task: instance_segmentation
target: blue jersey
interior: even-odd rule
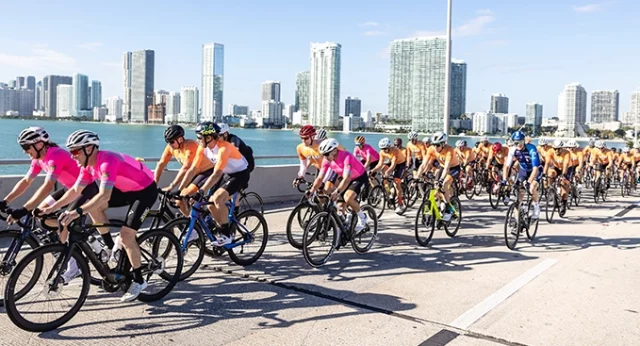
[[[509,167],[513,162],[514,157],[519,163],[522,169],[531,170],[535,167],[540,166],[540,158],[538,154],[537,150],[535,146],[531,144],[526,144],[523,150],[519,150],[514,146],[510,148],[505,164]]]

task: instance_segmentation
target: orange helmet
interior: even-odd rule
[[[492,149],[493,153],[498,153],[502,148],[502,147],[501,143],[497,142],[492,145]]]

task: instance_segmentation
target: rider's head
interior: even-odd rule
[[[100,141],[98,135],[94,132],[87,130],[77,130],[68,137],[66,142],[66,146],[73,158],[77,161],[80,166],[85,167],[91,163],[93,164],[97,155]]]
[[[181,147],[184,142],[184,136],[185,132],[183,128],[179,125],[172,125],[166,129],[164,133],[164,138],[166,143],[170,145],[172,149],[177,149]]]
[[[312,145],[314,140],[314,136],[316,135],[316,130],[314,126],[310,125],[305,125],[303,126],[302,126],[299,132],[300,137],[304,145],[308,147]]]
[[[217,141],[219,138],[220,129],[216,123],[209,121],[198,124],[195,130],[196,136],[199,142],[202,147],[210,147],[215,146]]]
[[[220,129],[220,130],[219,134],[222,139],[226,141],[228,140],[229,134],[230,129],[227,123],[219,123],[218,126]]]
[[[17,141],[27,155],[32,159],[41,159],[46,153],[46,148],[52,146],[58,146],[54,143],[49,141],[49,135],[45,129],[41,127],[30,127],[23,130],[18,136]]]
[[[391,140],[390,142],[389,138],[385,137],[380,140],[378,145],[380,149],[386,152],[389,151],[392,145]]]
[[[408,139],[414,144],[416,144],[418,141],[418,133],[414,131],[410,131],[408,134]]]
[[[356,146],[360,147],[365,144],[365,137],[360,135],[355,138],[354,142]]]
[[[431,140],[432,144],[436,149],[438,152],[442,150],[442,148],[446,143],[448,138],[447,134],[441,131],[440,131],[433,134]]]
[[[326,138],[328,139],[323,140],[320,145],[319,148],[320,153],[329,161],[334,161],[336,158],[338,151],[339,144],[336,139],[330,138]]]
[[[398,148],[401,148],[402,146],[402,139],[398,137],[394,139],[394,146]]]
[[[526,140],[524,133],[520,131],[516,131],[511,135],[510,139],[511,139],[518,150],[522,150],[524,148],[525,144],[525,138]]]

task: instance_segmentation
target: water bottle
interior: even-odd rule
[[[110,262],[117,263],[120,256],[122,244],[121,243],[121,238],[119,235],[115,240],[111,255],[109,259]]]
[[[99,241],[98,242],[97,238],[92,235],[90,237],[89,235],[87,242],[90,246],[92,250],[95,254],[99,256],[103,250],[103,248]]]
[[[207,215],[204,219],[205,223],[211,232],[212,231],[216,229],[216,227],[215,223],[211,215]]]

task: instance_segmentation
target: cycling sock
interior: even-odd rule
[[[219,232],[224,235],[228,237],[229,237],[231,236],[230,232],[230,228],[228,223],[224,224],[219,226]]]
[[[366,217],[365,213],[361,210],[357,213],[358,215],[358,217],[362,220],[364,220]]]
[[[114,245],[115,245],[113,239],[111,235],[111,233],[110,233],[101,234],[101,235],[105,244],[109,249],[113,249]]]
[[[141,268],[136,268],[138,269],[133,269],[132,274],[133,272],[133,281],[139,284],[141,284],[145,281],[144,280],[141,273]]]

